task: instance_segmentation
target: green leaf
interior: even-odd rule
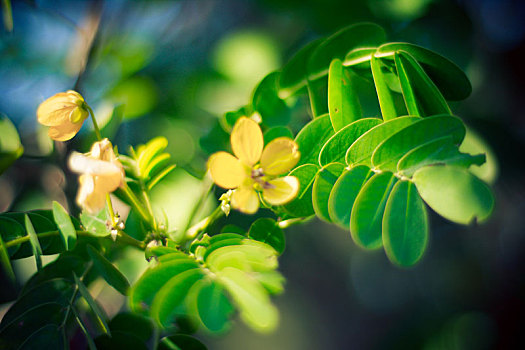
[[[150,348],[142,340],[133,333],[128,332],[116,331],[112,331],[111,337],[105,334],[101,335],[95,339],[95,342],[97,349],[101,350],[124,349],[143,350],[147,350]]]
[[[444,136],[444,137],[433,140],[412,150],[400,159],[397,166],[397,171],[410,178],[416,170],[424,166],[436,164],[443,164],[454,165],[466,168],[470,167],[472,165],[482,165],[485,161],[485,155],[472,155],[459,152],[458,146],[454,144],[451,136]]]
[[[465,136],[465,127],[462,121],[458,117],[444,115],[425,118],[417,122],[402,129],[388,138],[377,147],[372,156],[372,163],[374,167],[383,170],[396,171],[398,161],[407,153],[413,149],[421,145],[438,138],[449,135],[452,137],[454,144],[459,145]]]
[[[444,57],[432,51],[413,44],[403,43],[388,43],[379,47],[375,55],[380,58],[394,60],[394,55],[396,51],[402,50],[407,52],[417,60],[421,64],[428,75],[431,79],[439,88],[446,100],[454,100],[452,101],[462,100],[469,96],[472,90],[470,82],[465,74],[456,64]]]
[[[131,310],[138,313],[146,311],[149,307],[159,289],[172,277],[187,270],[198,268],[199,266],[193,259],[187,258],[179,258],[170,261],[166,261],[146,271],[133,286],[130,290],[129,297],[129,302]]]
[[[334,59],[330,65],[329,71],[328,90],[328,104],[330,117],[333,128],[336,132],[345,126],[361,118],[362,118],[362,112],[358,97],[350,80],[350,76],[343,70],[343,66],[340,60]]]
[[[344,163],[346,153],[348,149],[359,137],[372,128],[383,122],[377,118],[365,118],[356,121],[340,130],[327,141],[322,148],[319,155],[319,165],[324,166],[333,162],[337,162]]]
[[[200,269],[191,269],[180,273],[169,280],[155,295],[151,308],[151,316],[160,326],[167,328],[171,326],[175,323],[178,309],[177,308],[184,300],[188,292],[195,282],[203,278],[204,274]]]
[[[306,124],[297,135],[295,139],[301,153],[301,158],[297,166],[305,164],[317,164],[321,149],[327,140],[334,134],[334,130],[331,124],[330,115],[326,114],[315,119]]]
[[[155,157],[161,154],[167,146],[168,142],[166,138],[162,136],[159,136],[147,142],[145,145],[140,145],[137,149],[137,156],[138,164],[139,176],[146,179],[146,170],[149,165]]]
[[[124,104],[119,104],[114,107],[112,113],[108,122],[101,128],[101,132],[102,136],[109,139],[113,139],[117,133],[118,130],[122,122],[124,116],[125,106]]]
[[[32,246],[33,254],[35,258],[37,270],[40,271],[42,267],[42,261],[41,257],[42,253],[42,249],[34,228],[28,215],[26,213],[25,215],[25,227],[28,235],[29,235],[31,246]]]
[[[223,286],[208,279],[203,279],[194,284],[190,293],[195,296],[196,308],[197,313],[203,325],[210,331],[214,333],[221,333],[227,331],[230,325],[229,318],[235,309],[225,294],[225,290]]]
[[[344,170],[344,165],[340,163],[330,163],[324,167],[317,173],[312,189],[312,201],[315,214],[324,221],[331,222],[328,210],[328,204],[330,193],[334,185],[338,178]]]
[[[465,138],[460,146],[459,150],[466,153],[475,154],[484,153],[486,156],[486,162],[482,165],[478,167],[471,167],[469,171],[484,181],[489,184],[493,184],[498,177],[499,167],[497,157],[492,149],[484,139],[471,128],[467,127],[467,130]]]
[[[430,166],[421,168],[414,173],[413,180],[422,198],[432,209],[445,218],[454,222],[467,225],[474,221],[481,222],[487,219],[490,215],[494,206],[494,199],[490,189],[485,183],[472,174],[466,169],[453,166],[444,165],[446,166]]]
[[[92,215],[84,211],[80,215],[80,220],[86,231],[95,236],[100,237],[104,237],[109,235],[110,231],[108,228],[107,221],[108,219],[106,209],[100,211],[97,215]]]
[[[347,170],[345,170],[335,183],[330,193],[328,204],[328,210],[329,216],[332,222],[338,225],[342,228],[348,230],[350,229],[350,219],[353,205],[358,194],[368,179],[374,174],[368,166],[360,165]]]
[[[271,302],[267,292],[259,282],[248,274],[240,270],[231,267],[227,267],[216,274],[218,278],[232,296],[233,300],[239,309],[241,317],[245,323],[255,330],[265,333],[270,332],[276,328],[278,323],[279,318],[278,311]]]
[[[15,127],[9,119],[4,115],[0,113],[0,135],[3,135],[0,139],[0,175],[15,162],[14,161],[20,157],[23,153],[24,149],[21,144],[19,136],[17,131]]]
[[[371,177],[356,197],[351,213],[350,226],[351,235],[356,244],[367,249],[376,249],[382,246],[382,220],[387,200],[391,190],[398,179],[390,172],[382,172]]]
[[[81,318],[75,307],[71,307],[71,311],[73,314],[76,320],[78,325],[86,340],[89,350],[97,350],[97,348],[93,339],[89,333],[85,324]]]
[[[279,227],[275,220],[268,218],[260,218],[251,224],[248,234],[248,237],[253,239],[267,244],[274,248],[279,254],[282,254],[285,248],[285,238],[283,230]]]
[[[343,66],[350,67],[354,70],[366,72],[370,73],[370,64],[371,56],[376,52],[377,48],[373,47],[374,48],[359,48],[352,50],[348,52],[343,61]]]
[[[54,219],[57,225],[61,235],[66,250],[71,250],[75,247],[77,237],[75,228],[68,213],[66,211],[58,202],[54,201],[53,204],[53,213]]]
[[[63,330],[58,326],[53,324],[49,324],[41,328],[29,336],[25,341],[18,349],[23,350],[32,350],[38,348],[42,348],[43,344],[46,349],[54,349],[59,350],[68,348],[64,342],[66,337],[62,334]]]
[[[395,61],[407,108],[410,114],[420,116],[426,116],[440,114],[452,114],[448,104],[439,90],[416,60],[408,53],[402,51],[395,52]]]
[[[163,338],[160,342],[157,349],[160,350],[207,350],[207,347],[201,342],[197,339],[189,335],[183,334],[177,334],[172,336]]]
[[[77,277],[75,273],[73,273],[74,279],[79,291],[81,295],[85,300],[93,312],[103,332],[111,336],[111,333],[107,323],[107,316],[90,294],[87,288],[81,280]]]
[[[285,103],[278,95],[278,82],[280,73],[274,72],[267,75],[258,85],[254,92],[252,100],[253,110],[259,113],[262,119],[262,123],[268,126],[287,125],[290,120],[290,111]]]
[[[7,248],[0,234],[0,258],[3,268],[3,269],[10,281],[15,281],[15,275],[12,267]]]
[[[293,139],[294,137],[292,132],[288,127],[282,126],[277,126],[269,129],[265,132],[264,133],[264,142],[265,146],[267,144],[274,139],[278,138],[279,137],[289,137],[287,138]]]
[[[392,135],[404,128],[420,120],[418,117],[406,116],[396,118],[377,125],[366,132],[357,139],[348,149],[345,156],[345,160],[348,165],[355,165],[362,164],[370,167],[372,165],[371,158],[372,154],[379,144]]]
[[[383,231],[383,243],[386,254],[391,261],[401,266],[409,266],[413,265],[420,260],[426,248],[428,241],[428,220],[425,206],[419,195],[415,186],[409,181],[399,181],[393,188],[386,205],[385,212],[382,223]]]
[[[283,209],[290,215],[297,217],[306,217],[314,214],[314,210],[312,204],[312,186],[316,175],[319,169],[318,165],[310,164],[305,164],[296,168],[289,173],[289,175],[294,176],[299,180],[300,186],[297,197],[289,203],[283,206]]]
[[[245,237],[237,234],[233,234],[229,233],[230,234],[222,234],[211,237],[216,239],[211,240],[209,245],[206,249],[206,251],[203,257],[204,260],[213,252],[217,249],[227,246],[234,245],[240,245],[245,238]]]
[[[338,59],[343,60],[348,52],[357,48],[366,48],[378,46],[386,41],[386,34],[382,28],[372,23],[358,23],[342,29],[330,36],[318,45],[318,46],[312,53],[308,63],[308,71],[310,75],[310,79],[314,80],[319,78],[328,74],[329,66],[333,59]]]
[[[225,246],[217,249],[206,258],[206,263],[210,270],[215,272],[228,267],[235,267],[247,271],[266,271],[273,270],[278,267],[277,253],[272,247],[265,243],[248,239],[244,239],[241,245],[235,245]]]
[[[284,290],[284,286],[285,278],[277,271],[265,271],[261,272],[256,272],[251,275],[271,294],[281,294]]]
[[[308,61],[310,58],[311,54],[324,39],[320,38],[310,43],[298,51],[282,69],[279,79],[279,98],[285,99],[293,95],[306,86],[308,73],[307,68]]]
[[[387,121],[395,118],[399,116],[398,111],[395,104],[394,97],[393,93],[388,86],[386,74],[383,70],[385,69],[383,64],[380,59],[373,55],[372,54],[370,63],[374,82],[380,106],[382,116],[383,120]]]
[[[129,288],[129,283],[125,276],[108,260],[90,245],[87,246],[87,251],[92,260],[94,268],[97,270],[101,277],[103,277],[106,282],[113,287],[119,292],[124,295],[126,295]]]
[[[308,80],[307,85],[307,89],[310,102],[311,106],[312,117],[317,118],[325,114],[329,113],[328,102],[328,80],[327,77],[315,80]]]

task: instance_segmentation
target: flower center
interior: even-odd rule
[[[266,177],[262,168],[258,167],[257,168],[253,168],[251,171],[251,177],[254,182],[255,182],[256,186],[262,189],[267,189],[274,188],[275,186],[268,182]]]

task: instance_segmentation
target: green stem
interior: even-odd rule
[[[190,240],[197,238],[200,234],[204,233],[208,227],[212,225],[213,223],[224,215],[224,213],[221,209],[220,204],[210,215],[199,222],[190,228],[186,231],[183,237],[182,236],[179,243],[182,245]]]
[[[282,229],[285,229],[291,226],[302,223],[309,220],[313,218],[315,216],[308,216],[310,217],[306,217],[296,218],[290,219],[278,222],[278,226]]]
[[[91,116],[91,118],[94,128],[95,134],[98,140],[99,141],[103,140],[102,139],[99,127],[98,126],[94,113],[90,106],[86,103],[84,103],[84,107],[87,109]]]
[[[120,239],[121,237],[121,242],[134,246],[142,250],[146,249],[145,248],[145,243],[137,240],[128,235],[121,231],[120,230],[119,235]],[[7,248],[25,243],[31,238],[27,235],[4,243],[5,247]],[[51,237],[53,236],[60,235],[60,231],[56,230],[54,231],[48,231],[36,234],[39,239],[47,237]],[[93,235],[89,232],[84,230],[77,230],[76,233],[78,236],[93,237],[98,237]]]
[[[143,206],[128,185],[124,181],[124,185],[121,187],[122,191],[126,196],[130,202],[131,206],[134,208],[144,221],[146,221],[153,229],[154,227],[154,218],[147,212],[145,210]]]

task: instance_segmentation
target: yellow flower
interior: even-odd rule
[[[113,150],[111,142],[106,138],[93,144],[90,153],[84,154],[73,152],[69,159],[69,167],[74,172],[82,174],[79,178],[80,188],[77,197],[77,204],[90,213],[95,214],[104,208],[107,194],[117,189],[124,182],[124,171],[122,165],[118,160]]]
[[[295,176],[276,177],[289,171],[299,162],[300,154],[297,144],[289,138],[280,137],[273,140],[263,149],[264,142],[260,127],[256,122],[243,116],[236,123],[231,134],[231,143],[234,156],[225,152],[217,152],[210,157],[208,167],[212,178],[217,185],[226,189],[235,189],[231,198],[232,207],[242,212],[251,214],[256,212],[259,207],[259,198],[256,192],[261,192],[265,201],[272,205],[282,205],[292,200],[298,194],[299,182]]]
[[[84,98],[76,91],[68,90],[70,91],[58,93],[41,103],[37,110],[37,118],[40,124],[50,127],[48,133],[51,138],[58,141],[65,141],[70,139],[75,136],[80,129],[84,120],[88,117],[89,113],[85,106]]]

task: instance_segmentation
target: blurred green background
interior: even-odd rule
[[[223,147],[225,133],[215,133],[220,115],[248,103],[254,87],[266,74],[281,67],[302,45],[358,21],[372,21],[385,27],[391,41],[407,41],[433,49],[461,65],[473,83],[473,96],[452,106],[453,110],[492,147],[499,163],[499,175],[494,185],[497,203],[493,217],[483,226],[461,227],[432,214],[431,242],[425,257],[416,267],[405,270],[390,265],[382,250],[366,253],[354,245],[348,232],[316,220],[287,230],[287,248],[280,261],[281,270],[287,279],[286,293],[274,299],[281,312],[281,327],[271,335],[258,335],[237,321],[231,332],[221,337],[198,334],[211,349],[510,349],[524,344],[521,332],[525,310],[525,159],[525,116],[521,105],[524,96],[525,4],[519,0],[305,0],[85,1],[73,0],[53,1],[12,1],[13,31],[0,30],[0,111],[12,119],[20,133],[26,154],[0,177],[0,211],[49,208],[53,199],[68,205],[72,212],[79,210],[73,205],[77,181],[63,166],[70,149],[88,151],[91,138],[89,122],[84,125],[80,136],[67,143],[52,143],[36,122],[35,109],[46,98],[58,92],[74,88],[83,94],[103,126],[116,106],[124,104],[123,122],[113,139],[121,151],[161,134],[169,140],[168,150],[179,167],[156,192],[153,199],[167,210],[171,227],[184,226],[184,218],[201,191],[200,181],[208,154]],[[299,100],[291,107],[291,126],[295,131],[311,117],[304,101]],[[0,304],[15,299],[18,286],[10,286],[1,278]],[[231,221],[248,222],[249,218],[234,214]]]

